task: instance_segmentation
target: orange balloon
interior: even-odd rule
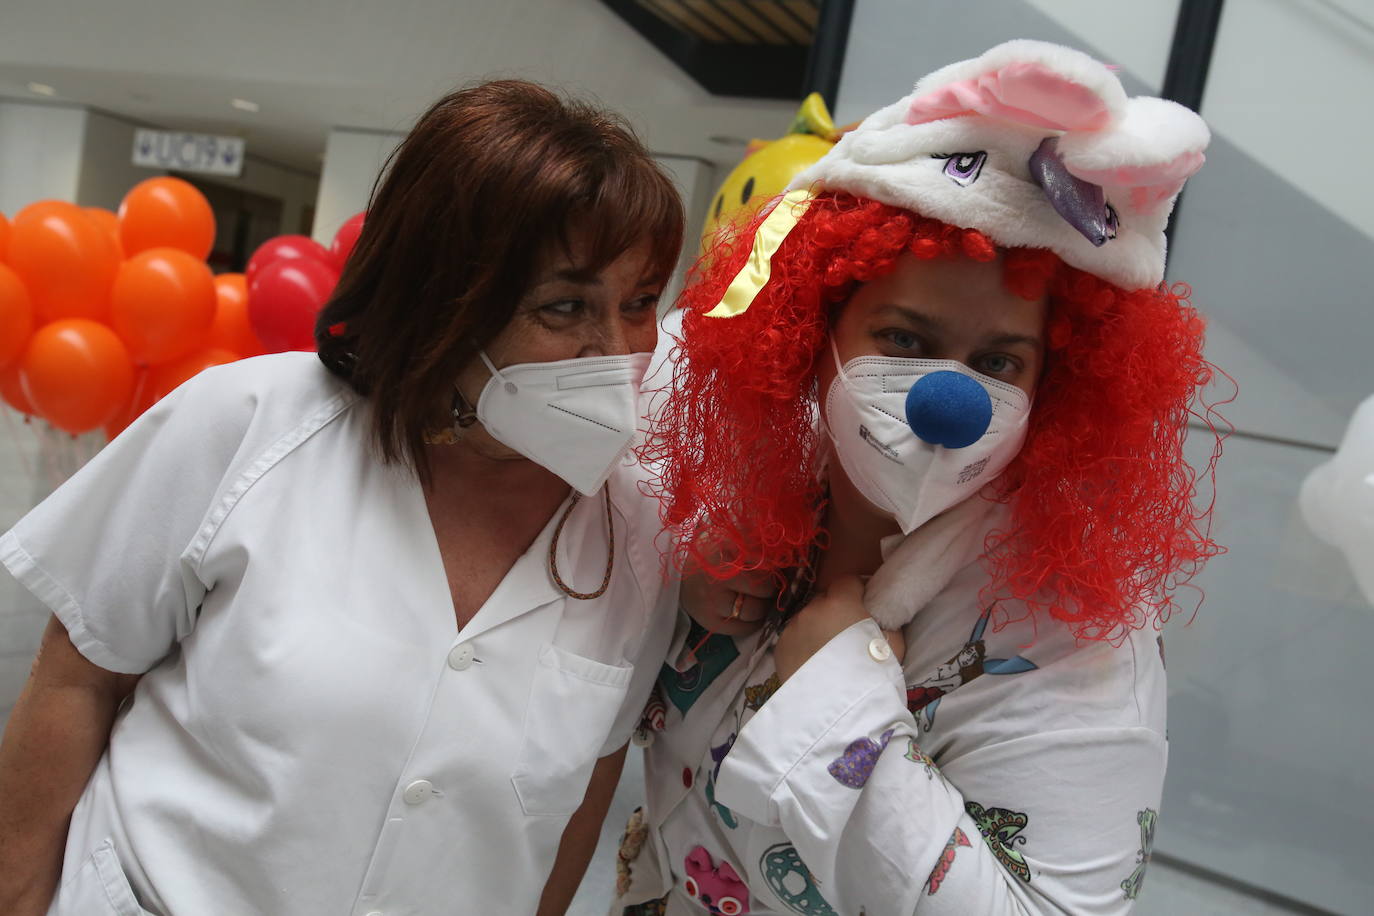
[[[82,209],[86,216],[102,229],[113,242],[120,259],[124,258],[122,242],[120,236],[120,226],[118,218],[114,212],[99,207],[87,207]]]
[[[120,258],[111,239],[76,205],[58,201],[43,201],[24,208],[14,219],[9,240],[8,263],[24,282],[32,299],[37,319],[41,322],[73,317],[103,320],[108,314],[110,289]]]
[[[176,248],[204,261],[213,247],[216,229],[213,211],[202,193],[186,181],[172,177],[158,177],[143,181],[130,190],[121,203],[118,213],[120,235],[126,256],[131,257],[152,248]]]
[[[130,398],[134,379],[134,370],[126,347],[108,326],[86,319],[63,319],[46,325],[35,332],[19,363],[19,372],[25,394],[37,413],[58,428],[76,434],[99,428],[109,421]]]
[[[31,416],[37,414],[24,392],[19,373],[18,363],[7,368],[0,368],[0,399],[13,408],[23,414]]]
[[[154,403],[162,398],[205,369],[233,362],[240,358],[238,354],[221,348],[211,347],[151,369],[151,385]]]
[[[0,263],[0,367],[5,367],[13,363],[22,352],[33,330],[33,308],[27,291],[19,277],[9,268]]]
[[[227,273],[218,275],[214,279],[217,296],[216,314],[207,339],[207,346],[234,352],[246,357],[260,355],[267,352],[252,329],[248,314],[248,299],[246,279],[243,274]]]
[[[215,313],[216,293],[212,273],[206,264],[183,251],[158,247],[135,255],[120,266],[111,295],[110,324],[127,346],[134,360],[141,364],[155,364],[174,360],[203,346]]]
[[[115,438],[157,401],[153,391],[152,373],[153,369],[146,367],[135,369],[134,382],[130,398],[102,428],[110,441]]]
[[[5,261],[7,256],[8,244],[10,233],[10,223],[3,213],[0,213],[0,262]]]

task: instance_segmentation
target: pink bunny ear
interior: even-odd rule
[[[1142,213],[1151,212],[1178,194],[1188,179],[1200,169],[1205,161],[1205,156],[1201,151],[1189,150],[1168,161],[1150,165],[1124,166],[1097,171],[1072,169],[1077,176],[1094,184],[1129,188],[1132,209]]]
[[[1111,122],[1113,113],[1107,101],[1093,88],[1070,78],[1043,63],[1022,61],[1010,64],[977,76],[940,86],[914,99],[909,107],[906,123],[916,125],[946,118],[975,114],[1051,130],[1099,130]]]
[[[1078,178],[1104,187],[1129,189],[1130,206],[1139,213],[1151,213],[1176,196],[1187,180],[1202,167],[1210,135],[1205,124],[1197,114],[1173,102],[1151,98],[1134,98],[1129,101],[1121,118],[1112,130],[1091,134],[1067,134],[1059,139],[1059,150],[1069,171]]]
[[[729,863],[722,860],[717,870],[718,876],[724,880],[738,883],[742,883],[741,879]]]

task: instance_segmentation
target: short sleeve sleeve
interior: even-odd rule
[[[200,376],[161,400],[0,539],[0,562],[63,622],[75,647],[93,664],[119,673],[141,673],[155,666],[193,628],[197,611],[207,588],[187,558],[188,549],[205,523],[252,418],[252,399],[234,395],[214,379]]]

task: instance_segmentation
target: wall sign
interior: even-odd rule
[[[236,176],[241,174],[245,152],[245,142],[242,138],[183,132],[136,129],[131,161],[135,166],[195,173]]]

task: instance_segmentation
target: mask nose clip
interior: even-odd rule
[[[992,401],[984,387],[972,378],[952,370],[940,370],[921,377],[908,391],[905,406],[906,421],[917,437],[930,444],[952,449],[960,449],[972,445],[984,436],[990,426],[992,417]]]

